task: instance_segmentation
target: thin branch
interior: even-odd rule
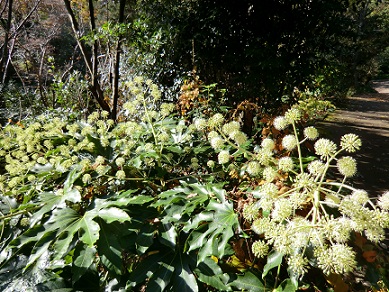
[[[7,75],[7,66],[5,66],[10,58],[9,54],[8,45],[10,38],[10,33],[12,18],[13,0],[8,0],[8,12],[6,26],[5,31],[4,40],[0,62],[0,66],[1,82],[4,83]],[[7,62],[6,64],[6,60],[7,58]]]
[[[63,0],[72,26],[73,31],[75,35],[77,43],[80,49],[87,67],[91,75],[93,74],[92,65],[90,60],[87,55],[86,49],[84,45],[80,40],[81,35],[78,22],[77,21],[71,6],[70,0]]]
[[[112,106],[111,118],[116,121],[117,115],[117,107],[119,95],[119,89],[118,91],[120,74],[119,70],[120,66],[121,43],[122,39],[122,35],[119,30],[118,40],[117,40],[114,64],[113,77],[112,92],[113,108]],[[119,26],[123,24],[124,22],[124,14],[125,4],[126,0],[120,0],[119,17]]]
[[[80,39],[81,35],[78,22],[77,21],[71,6],[70,0],[63,0],[72,26],[73,31],[75,35],[78,46],[80,49],[84,59],[84,61],[90,74],[92,78],[92,83],[89,89],[92,94],[103,110],[111,112],[110,107],[104,98],[104,94],[102,90],[94,72],[93,65],[88,55],[86,48]]]
[[[17,27],[12,34],[10,38],[15,38],[18,34],[20,30],[31,16],[37,9],[39,4],[40,4],[41,0],[37,0],[37,1],[34,6],[30,11],[28,14]]]

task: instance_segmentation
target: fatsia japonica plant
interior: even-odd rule
[[[329,140],[322,138],[313,143],[317,158],[304,158],[303,147],[305,142],[317,140],[318,132],[313,126],[302,129],[296,126],[302,118],[302,111],[295,106],[273,122],[280,138],[285,128],[290,128],[280,142],[270,134],[257,143],[242,132],[239,120],[229,120],[221,113],[194,117],[192,122],[175,114],[174,105],[161,102],[161,95],[156,85],[139,77],[125,83],[128,99],[123,105],[118,124],[109,119],[107,112],[94,112],[85,120],[70,121],[60,117],[41,116],[26,124],[10,124],[1,129],[0,148],[0,164],[5,167],[0,176],[1,222],[0,287],[5,291],[23,291],[37,287],[42,290],[62,288],[81,290],[140,291],[273,291],[296,291],[312,268],[325,274],[350,272],[357,266],[356,254],[348,243],[353,232],[362,233],[373,242],[381,240],[389,223],[389,192],[382,195],[374,205],[365,191],[352,189],[344,180],[356,173],[356,162],[349,154],[361,148],[361,140],[354,134],[344,135],[339,146]],[[338,182],[325,179],[335,169],[345,178]]]

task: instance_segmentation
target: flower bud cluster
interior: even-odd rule
[[[286,134],[282,140],[282,146],[291,155],[297,152],[299,156],[295,158],[288,156],[278,158],[277,168],[268,166],[261,172],[258,167],[250,162],[247,166],[247,172],[251,175],[262,174],[266,182],[251,192],[254,201],[245,207],[243,211],[244,218],[252,223],[251,229],[262,239],[253,243],[252,248],[253,254],[258,258],[265,256],[271,248],[285,256],[291,273],[296,276],[304,275],[310,267],[310,263],[315,262],[322,271],[327,274],[334,273],[343,274],[354,270],[357,266],[355,250],[347,245],[353,232],[364,234],[369,241],[376,242],[385,239],[385,228],[389,228],[389,191],[378,198],[376,206],[372,203],[367,192],[363,190],[355,190],[350,186],[346,186],[344,181],[340,183],[335,183],[327,179],[327,172],[337,169],[344,178],[353,177],[357,172],[356,160],[350,156],[339,156],[343,152],[352,153],[360,149],[362,144],[360,138],[354,134],[347,134],[340,139],[340,148],[331,140],[324,138],[318,139],[319,134],[316,128],[309,126],[304,129],[300,141],[295,123],[301,120],[301,113],[295,108],[286,112],[284,116],[276,117],[273,122],[274,127],[280,131],[292,126],[294,134]],[[305,140],[315,140],[314,151],[319,158],[305,164],[302,158],[299,147]],[[291,181],[285,191],[272,181],[284,173],[288,173]],[[260,149],[274,149],[270,140],[264,139]],[[304,253],[307,248],[314,249],[314,253]],[[297,160],[301,171],[297,172]],[[271,170],[277,169],[277,174]]]

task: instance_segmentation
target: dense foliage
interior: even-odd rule
[[[226,113],[212,112],[205,116],[196,115],[191,123],[174,113],[174,105],[160,102],[161,94],[151,81],[136,78],[127,84],[130,97],[123,106],[121,121],[116,125],[107,112],[94,112],[85,119],[68,120],[55,116],[42,115],[25,124],[9,124],[1,130],[0,155],[3,172],[0,177],[2,209],[1,286],[3,291],[48,290],[67,288],[85,291],[118,290],[137,291],[232,291],[236,290],[255,291],[294,291],[301,287],[326,287],[337,274],[344,276],[362,266],[357,255],[366,244],[355,245],[355,238],[363,236],[373,244],[382,240],[389,225],[389,193],[384,193],[374,205],[366,192],[347,186],[344,180],[356,173],[356,161],[348,155],[361,147],[361,140],[354,134],[345,135],[338,146],[330,140],[318,137],[318,132],[313,126],[301,127],[309,119],[309,99],[290,109],[282,116],[258,123],[258,131],[262,132],[257,143],[242,132],[238,117],[227,119]],[[376,278],[368,279],[376,286],[379,280],[388,285],[385,272],[378,269],[375,262],[369,267]],[[306,152],[306,145],[314,145],[312,153]],[[343,177],[339,182],[328,177]]]
[[[386,291],[389,284],[389,260],[380,245],[389,226],[389,191],[376,197],[348,184],[357,171],[357,163],[353,156],[363,145],[355,134],[344,135],[338,143],[320,137],[314,125],[334,107],[326,98],[342,94],[367,82],[375,72],[387,73],[388,3],[384,1],[257,1],[169,0],[165,1],[7,0],[0,2],[1,28],[0,83],[0,183],[0,290],[5,291],[286,291],[362,290]]]
[[[308,89],[324,96],[341,95],[364,86],[380,70],[386,70],[385,59],[376,57],[389,45],[387,2],[366,0],[348,1],[333,0],[329,1],[224,1],[222,5],[212,0],[127,1],[45,0],[28,1],[24,0],[2,1],[0,8],[5,25],[0,28],[1,36],[4,40],[0,58],[0,102],[3,119],[31,114],[50,108],[65,107],[92,112],[95,107],[100,107],[114,115],[120,101],[122,91],[118,90],[122,76],[141,75],[151,79],[162,86],[164,99],[174,100],[182,82],[194,69],[206,84],[218,83],[225,90],[224,101],[232,105],[247,100],[275,113],[279,106],[285,103],[292,104],[296,101],[295,88],[303,91]],[[73,98],[65,97],[60,89],[73,80],[75,76],[86,85],[86,90],[75,94]],[[20,93],[16,103],[13,92],[16,87]],[[220,100],[221,96],[213,97]]]

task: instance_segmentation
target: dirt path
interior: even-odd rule
[[[358,163],[358,173],[353,180],[352,184],[357,187],[367,190],[373,197],[385,191],[389,190],[389,80],[373,81],[372,84],[373,88],[378,92],[360,95],[348,98],[346,104],[333,113],[322,123],[324,134],[338,141],[341,136],[347,133],[354,133],[359,135],[362,140],[362,149],[354,156]]]

